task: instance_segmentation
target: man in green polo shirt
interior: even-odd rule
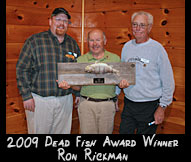
[[[114,118],[116,110],[115,109],[115,101],[114,103],[116,85],[92,85],[90,86],[82,86],[80,93],[81,97],[80,98],[80,102],[78,108],[78,112],[80,124],[80,134],[110,134],[113,132]],[[82,63],[93,62],[91,63],[100,62],[105,62],[103,63],[112,62],[120,62],[120,57],[117,55],[107,51],[104,48],[107,40],[105,35],[102,31],[98,29],[94,29],[88,33],[88,42],[89,52],[82,56],[78,57],[77,62]],[[126,80],[122,80],[118,86],[121,88],[125,88],[129,85]],[[59,86],[66,89],[71,87],[64,81],[59,84]],[[76,86],[74,90],[77,90]]]
[[[80,102],[78,110],[78,112],[80,123],[80,133],[83,134],[110,134],[113,132],[114,120],[115,112],[116,112],[115,108],[115,104],[113,100],[116,95],[115,96],[115,91],[116,85],[94,85],[92,86],[82,86],[81,89],[80,96],[81,94]],[[79,57],[77,60],[78,63],[83,63],[90,62],[95,63],[96,61],[101,62],[107,63],[108,62],[120,62],[120,57],[117,55],[112,53],[105,50],[104,47],[106,44],[106,36],[101,30],[95,29],[88,33],[88,46],[90,51],[84,55]],[[129,86],[126,80],[122,80],[119,86],[122,88]]]

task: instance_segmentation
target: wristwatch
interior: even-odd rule
[[[161,108],[162,107],[164,110],[167,106],[168,105],[159,104]]]

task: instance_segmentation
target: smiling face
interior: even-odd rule
[[[62,13],[60,14],[59,14],[55,16],[54,16],[50,19],[49,20],[50,29],[53,34],[58,37],[64,37],[64,36],[67,31],[69,22],[67,15],[66,15]]]
[[[151,24],[148,24],[148,19],[146,15],[138,15],[133,19],[132,26],[132,31],[134,36],[136,40],[136,43],[141,43],[146,42],[149,38],[149,34],[151,30],[152,26]]]
[[[106,45],[106,38],[104,36],[103,32],[100,30],[94,30],[90,32],[88,36],[88,45],[90,52],[92,52],[93,55],[102,56],[104,55],[104,45]]]

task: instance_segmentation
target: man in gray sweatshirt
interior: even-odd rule
[[[135,132],[138,134],[155,134],[157,127],[157,125],[162,123],[164,119],[164,113],[167,106],[171,104],[173,98],[174,86],[175,88],[173,73],[172,69],[167,53],[162,45],[158,42],[150,38],[149,34],[152,28],[153,22],[153,16],[149,13],[140,11],[133,14],[131,18],[132,27],[132,31],[135,39],[128,41],[124,46],[122,50],[121,59],[122,62],[136,62],[136,84],[124,89],[123,90],[125,94],[124,103],[124,108],[121,115],[120,134],[134,134]],[[116,94],[119,95],[121,90],[118,86],[116,89]]]

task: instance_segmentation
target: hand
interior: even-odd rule
[[[159,106],[155,112],[154,115],[155,120],[155,124],[161,124],[163,122],[164,118],[164,112],[165,112],[164,108],[163,108]]]
[[[24,108],[27,110],[34,112],[35,110],[35,103],[33,98],[25,101],[23,101]]]
[[[72,89],[78,91],[80,91],[81,87],[82,86],[71,86]]]
[[[58,85],[59,88],[68,89],[70,88],[70,84],[69,86],[67,82],[63,80],[62,82],[58,83],[58,80],[55,81],[59,84]]]
[[[76,97],[75,99],[75,103],[74,107],[77,108],[78,108],[78,106],[80,102],[80,97]]]
[[[121,88],[127,88],[129,86],[129,82],[128,84],[127,80],[123,79],[124,80],[121,80],[118,86]]]

